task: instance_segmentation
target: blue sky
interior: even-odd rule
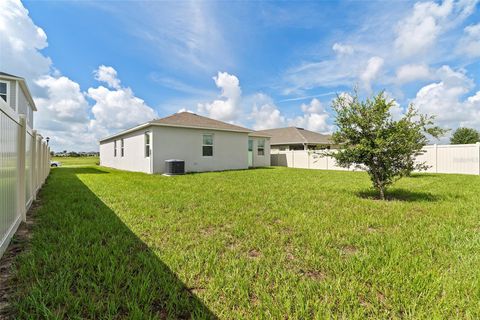
[[[465,126],[480,128],[480,21],[479,6],[476,1],[372,2],[363,1],[315,2],[109,2],[26,1],[22,3],[8,0],[3,5],[4,30],[13,33],[2,45],[0,69],[27,77],[39,108],[37,124],[40,130],[51,136],[54,149],[82,150],[97,149],[96,140],[100,137],[154,117],[165,116],[183,109],[257,129],[294,125],[322,132],[330,132],[335,129],[330,103],[335,94],[350,91],[356,85],[363,97],[383,89],[400,104],[393,113],[398,116],[408,103],[414,102],[424,113],[437,114],[440,125],[450,128]],[[20,50],[15,44],[20,41],[32,47]],[[28,69],[20,62],[32,61]],[[14,22],[22,21],[21,28],[15,27]]]

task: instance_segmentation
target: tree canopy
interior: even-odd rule
[[[473,144],[477,142],[480,142],[480,134],[477,130],[470,128],[461,127],[456,130],[453,134],[450,140],[451,145],[452,144]]]
[[[380,199],[385,199],[385,193],[387,188],[398,179],[409,174],[414,170],[423,170],[427,168],[425,164],[416,162],[414,158],[422,153],[422,149],[428,142],[428,136],[438,137],[445,132],[433,123],[434,117],[420,114],[411,104],[400,120],[393,120],[390,110],[396,104],[394,100],[387,99],[383,91],[378,94],[361,102],[356,91],[353,95],[338,95],[332,106],[336,114],[336,123],[338,130],[334,133],[332,138],[335,144],[342,146],[338,152],[331,152],[330,156],[334,157],[339,165],[345,167],[355,166],[367,171],[374,187],[379,193]]]

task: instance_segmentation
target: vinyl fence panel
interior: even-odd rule
[[[0,256],[4,251],[6,246],[19,225],[21,218],[18,213],[18,135],[19,118],[13,112],[9,112],[9,107],[5,104],[4,108],[0,109],[0,211]]]
[[[46,143],[41,137],[36,135],[35,131],[28,127],[25,116],[17,114],[0,98],[0,257],[4,252],[12,237],[16,231],[21,221],[26,219],[26,212],[31,204],[38,190],[44,182],[49,173],[50,167],[50,162],[49,149]]]
[[[440,173],[474,174],[480,176],[480,143],[475,144],[453,145],[428,145],[423,148],[423,154],[417,156],[416,161],[419,163],[425,163],[428,167],[427,172]],[[295,168],[301,168],[325,170],[348,170],[352,171],[359,170],[353,167],[349,168],[344,168],[337,165],[334,158],[327,156],[321,151],[309,151],[305,150],[285,151],[271,150],[271,164],[274,166],[283,166]],[[329,151],[335,152],[334,149]]]

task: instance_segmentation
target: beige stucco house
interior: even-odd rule
[[[263,134],[271,137],[270,141],[271,149],[277,151],[323,149],[328,149],[336,147],[331,140],[331,135],[322,134],[302,128],[296,127],[287,127],[285,128],[279,128],[257,131],[257,134]]]
[[[270,136],[255,132],[246,128],[186,112],[180,112],[164,118],[153,120],[130,129],[118,133],[100,140],[100,165],[124,170],[151,173],[164,173],[166,160],[177,159],[185,161],[185,172],[192,172],[216,171],[238,169],[246,169],[250,167],[257,167],[270,166]]]

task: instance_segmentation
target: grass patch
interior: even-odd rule
[[[52,161],[57,161],[61,163],[61,166],[65,167],[80,166],[94,166],[98,164],[99,162],[99,157],[93,156],[89,157],[52,157]]]
[[[391,191],[391,201],[379,201],[369,197],[369,181],[366,173],[323,171],[281,168],[208,173],[171,177],[133,173],[98,167],[64,168],[53,169],[41,194],[43,201],[28,251],[17,258],[14,283],[17,288],[14,307],[18,318],[29,318],[33,313],[47,318],[219,318],[230,319],[253,318],[323,318],[327,317],[358,318],[480,318],[480,223],[480,177],[461,175],[419,175],[401,180]]]

